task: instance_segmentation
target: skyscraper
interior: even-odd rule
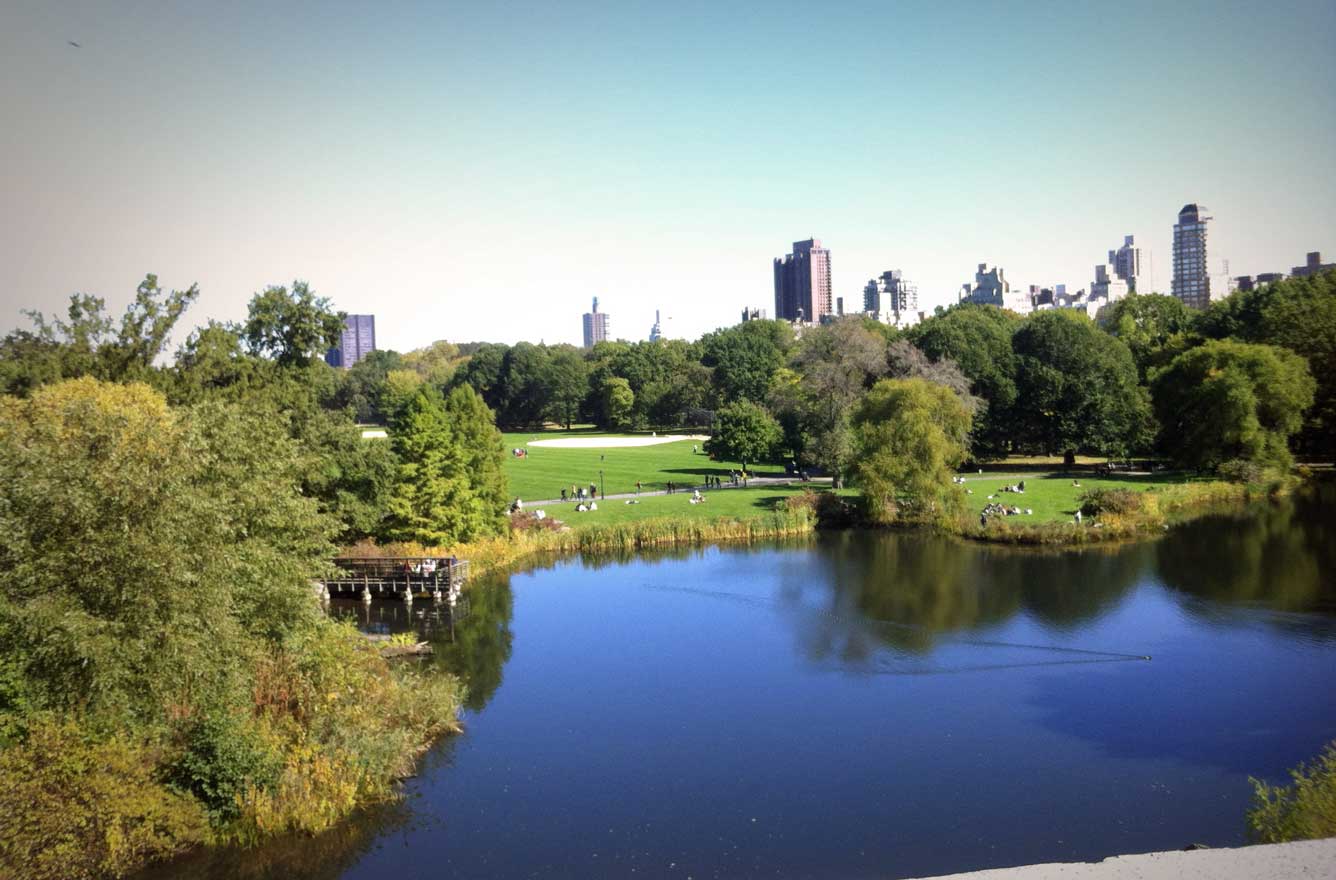
[[[1153,292],[1153,271],[1151,255],[1149,251],[1136,246],[1133,235],[1125,235],[1123,246],[1115,250],[1110,250],[1108,262],[1113,266],[1116,276],[1126,283],[1130,292],[1147,293]]]
[[[655,317],[655,321],[651,328],[649,335],[649,341],[654,342],[662,338],[660,311],[656,309]]]
[[[596,343],[608,340],[609,317],[607,313],[599,312],[599,303],[598,298],[594,297],[592,303],[592,311],[583,315],[583,339],[585,348],[592,348]]]
[[[1172,294],[1189,307],[1199,309],[1207,307],[1211,300],[1211,281],[1207,266],[1207,224],[1213,218],[1206,216],[1207,207],[1192,203],[1184,206],[1178,214],[1178,223],[1174,225]]]
[[[1104,305],[1110,304],[1122,299],[1128,294],[1130,287],[1127,281],[1117,274],[1116,266],[1111,264],[1095,265],[1095,278],[1091,285],[1088,300],[1092,302],[1102,300]]]
[[[1001,267],[988,268],[986,263],[977,264],[974,288],[966,284],[962,286],[960,301],[991,305],[1010,310],[1023,315],[1032,311],[1033,307],[1028,291],[1012,291]]]
[[[825,315],[832,313],[830,262],[830,252],[822,247],[820,240],[814,238],[794,243],[792,253],[774,260],[775,319],[816,323]]]
[[[917,287],[904,279],[901,270],[888,270],[878,278],[870,279],[864,289],[864,311],[879,321],[899,327],[906,327],[917,323],[919,317]]]
[[[328,351],[325,357],[326,362],[332,366],[344,368],[350,368],[376,349],[375,340],[375,322],[374,315],[346,315],[339,346]]]

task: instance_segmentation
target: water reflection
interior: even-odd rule
[[[201,850],[135,875],[134,880],[169,880],[186,877],[202,880],[331,880],[340,876],[361,859],[387,834],[409,828],[412,822],[412,810],[406,802],[396,801],[360,810],[333,828],[316,835],[288,834],[266,841],[263,846],[255,848],[223,847]]]
[[[1018,613],[1026,612],[1048,626],[1069,630],[1105,612],[1122,598],[1154,559],[1148,548],[1119,548],[1113,551],[1073,553],[1039,553],[974,545],[934,535],[843,532],[824,536],[818,548],[827,573],[821,586],[828,585],[824,622],[809,633],[808,647],[814,656],[834,656],[854,660],[865,659],[882,646],[923,655],[932,651],[943,637],[1001,625]],[[798,576],[787,578],[782,593],[792,601],[812,593],[811,585],[800,584]]]
[[[1229,605],[1261,606],[1283,612],[1310,612],[1336,609],[1336,525],[1330,513],[1336,506],[1336,484],[1326,483],[1301,492],[1293,501],[1264,505],[1243,515],[1211,517],[1181,526],[1157,545],[1157,566],[1165,583],[1190,597],[1211,601],[1185,601],[1184,606],[1191,614],[1216,622],[1233,619]],[[1314,635],[1332,634],[1320,619],[1311,620]],[[1277,615],[1272,619],[1279,626],[1293,626],[1298,622],[1290,616]]]
[[[481,711],[502,683],[504,667],[512,652],[513,595],[508,574],[479,578],[467,587],[459,605],[453,608],[446,602],[428,601],[409,604],[397,601],[362,602],[355,600],[332,600],[329,614],[341,619],[352,619],[364,633],[390,634],[413,631],[432,644],[433,652],[428,663],[459,676],[467,688],[465,704],[469,710]]]

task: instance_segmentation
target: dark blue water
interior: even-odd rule
[[[400,806],[376,811],[322,838],[286,841],[246,858],[250,876],[375,878],[504,877],[908,877],[1042,861],[1093,859],[1117,853],[1245,842],[1250,775],[1278,780],[1336,736],[1336,508],[1330,495],[1177,528],[1162,540],[1107,550],[1055,553],[1019,552],[912,534],[837,533],[794,546],[710,549],[651,559],[572,562],[475,584],[469,617],[432,630],[441,662],[461,672],[471,684],[466,732],[436,748]],[[391,629],[410,625],[402,607],[386,604],[370,614]]]

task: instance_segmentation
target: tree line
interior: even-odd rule
[[[327,367],[319,356],[338,343],[342,315],[302,282],[256,294],[244,322],[199,326],[164,364],[166,340],[199,291],[163,291],[149,275],[118,324],[97,297],[75,295],[62,318],[31,314],[32,326],[0,340],[0,390],[19,398],[62,378],[89,376],[113,382],[144,381],[177,407],[221,399],[278,421],[309,455],[302,488],[341,523],[343,541],[365,536],[442,543],[500,533],[505,497],[498,430],[590,423],[607,430],[714,429],[709,449],[716,457],[745,462],[785,459],[844,481],[868,452],[858,444],[859,409],[880,380],[916,380],[949,389],[968,414],[960,460],[982,461],[1017,454],[1129,456],[1161,455],[1187,468],[1245,476],[1288,466],[1292,449],[1311,457],[1336,453],[1336,272],[1239,291],[1199,313],[1161,294],[1132,295],[1104,309],[1095,321],[1065,309],[1024,316],[968,303],[945,309],[905,332],[857,316],[799,330],[782,321],[748,321],[690,341],[602,342],[587,351],[566,345],[437,342],[410,352],[376,351],[347,371]],[[363,443],[356,425],[389,425],[391,443]]]

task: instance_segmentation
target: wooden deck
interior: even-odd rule
[[[416,599],[443,600],[455,604],[468,577],[468,561],[447,557],[340,557],[333,560],[340,573],[318,581],[322,595],[329,598],[394,599],[410,601]]]

